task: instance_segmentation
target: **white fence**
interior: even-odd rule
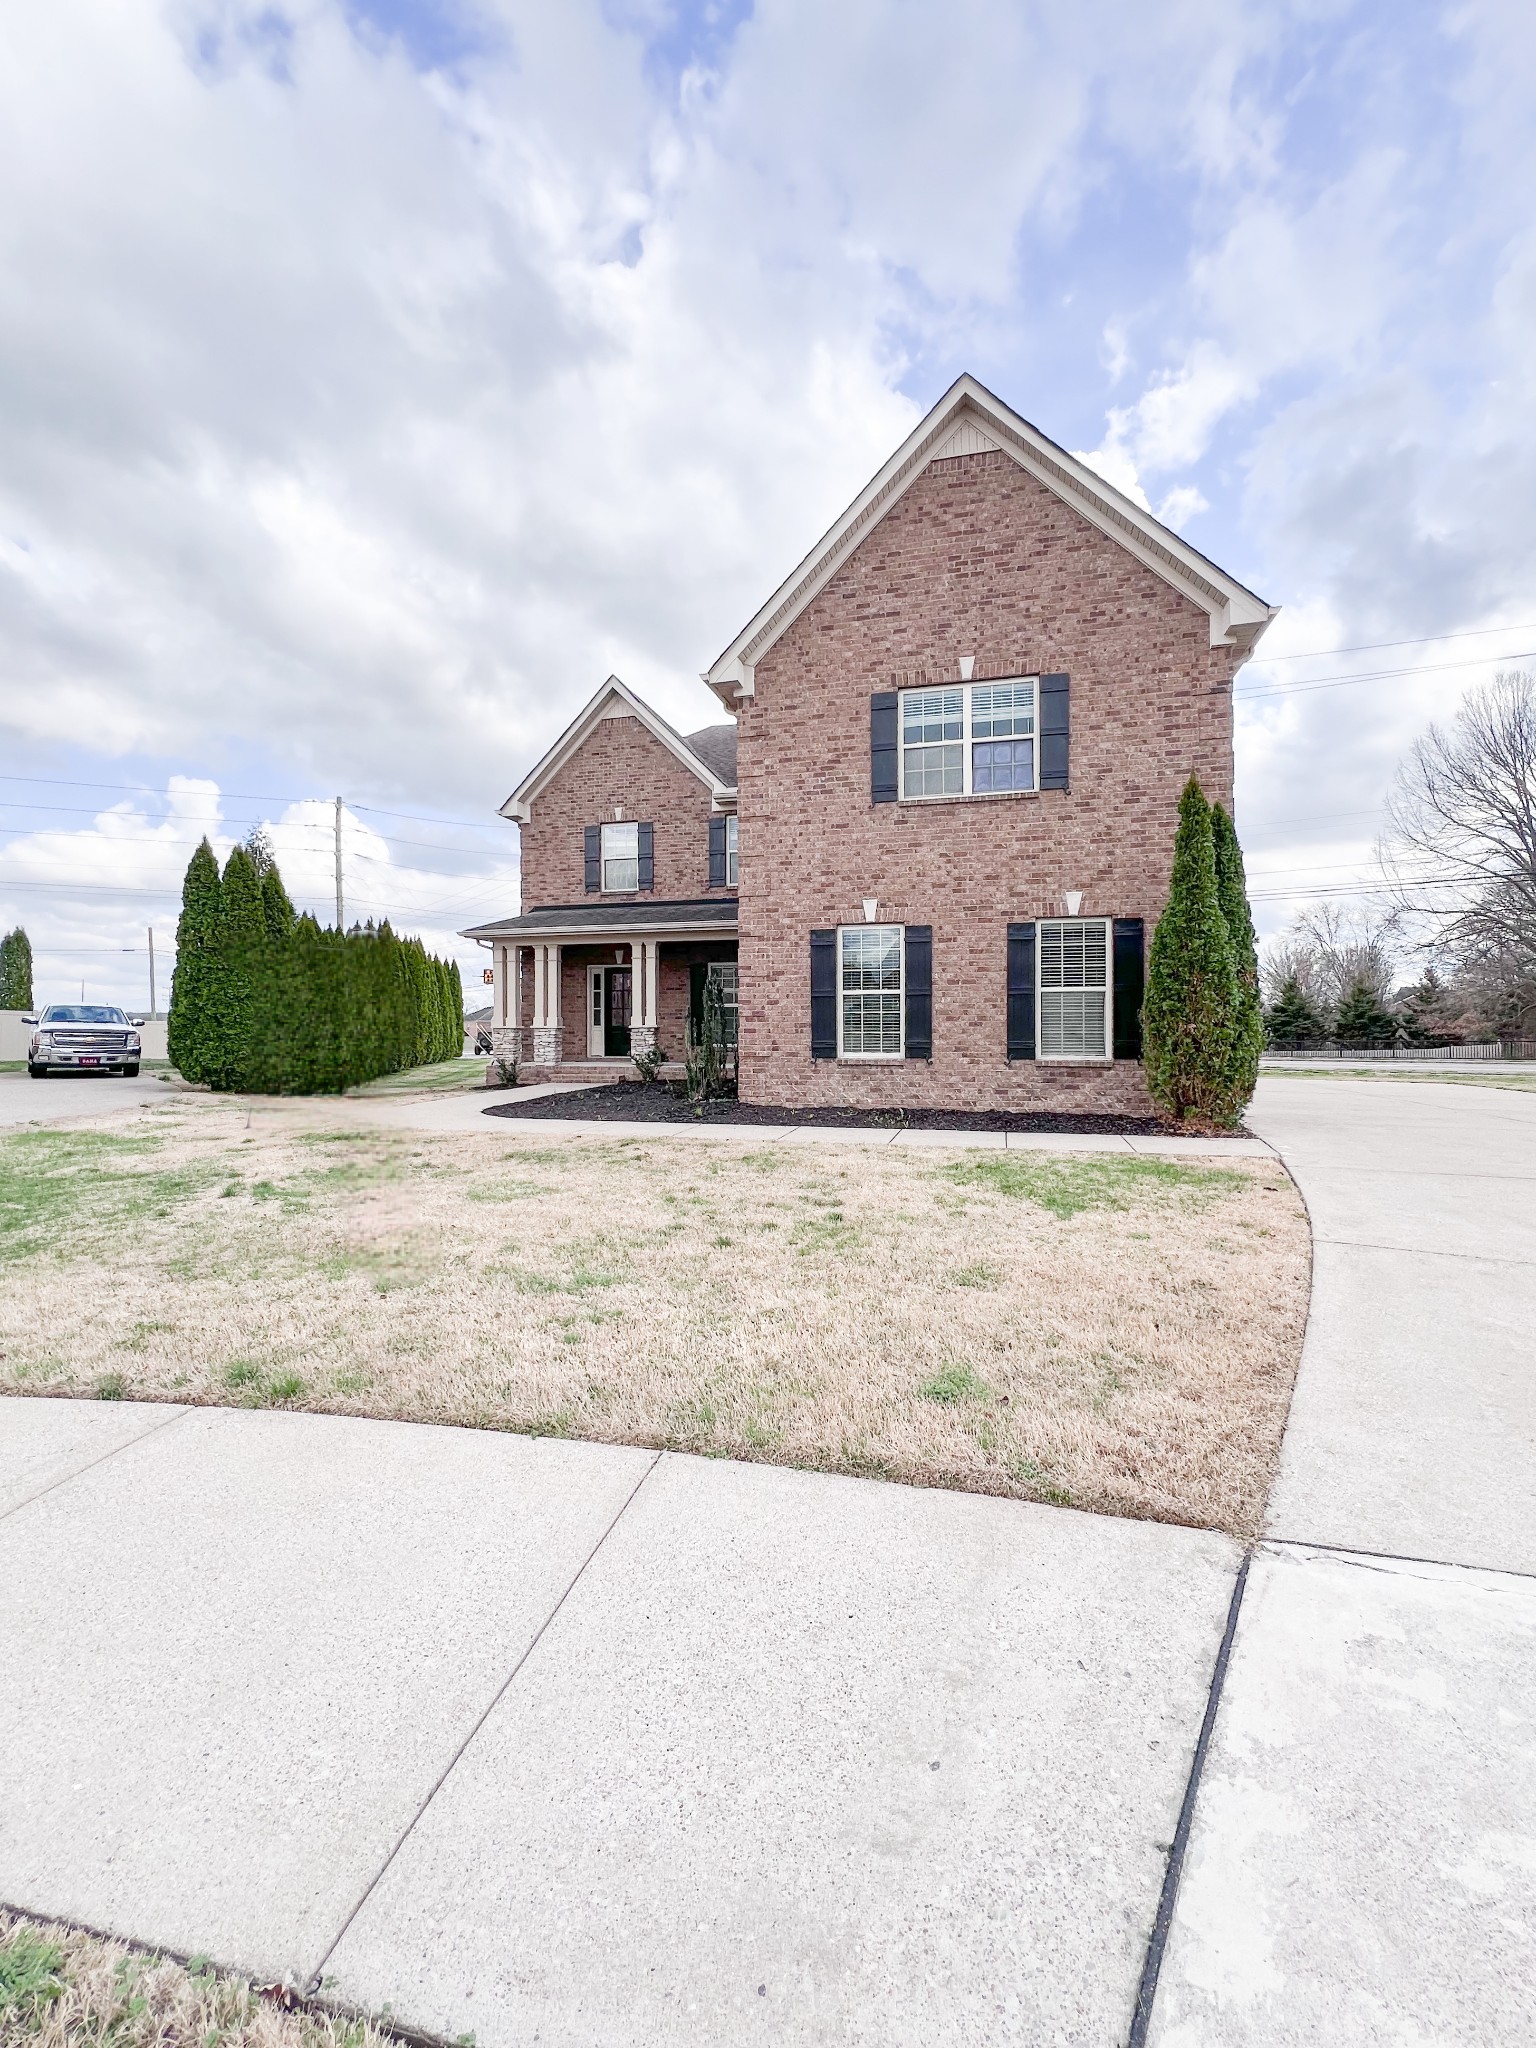
[[[0,1009],[0,1063],[25,1061],[32,1027],[24,1023],[24,1012]],[[143,1058],[147,1060],[163,1060],[167,1058],[167,1024],[164,1017],[146,1021],[140,1028]]]
[[[1445,1062],[1536,1061],[1536,1040],[1508,1040],[1425,1047],[1349,1047],[1332,1044],[1284,1049],[1266,1049],[1263,1056],[1265,1062],[1290,1061],[1305,1063],[1332,1060],[1348,1062]]]

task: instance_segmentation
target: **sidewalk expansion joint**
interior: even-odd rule
[[[400,1853],[404,1845],[472,1743],[510,1689],[542,1639],[663,1456],[657,1451],[600,1535],[483,1710],[474,1721],[396,1839],[388,1853],[347,1914],[302,1988],[302,1996],[314,1997],[322,1988],[324,1969],[348,1931]]]
[[[1154,2007],[1163,1958],[1171,1926],[1203,1770],[1213,1731],[1233,1646],[1252,1554],[1246,1551],[1239,1567],[1231,1596],[1225,1628],[1214,1665],[1207,1700],[1174,1837],[1169,1851],[1162,1889],[1137,1994],[1127,2048],[1145,2048]]]
[[[62,1475],[7,1509],[0,1510],[0,1523],[20,1512],[113,1458],[145,1442],[149,1437],[195,1411],[184,1405],[134,1436],[114,1445],[86,1463]],[[24,1400],[28,1396],[5,1396]]]

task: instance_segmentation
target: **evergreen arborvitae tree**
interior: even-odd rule
[[[296,923],[296,913],[275,863],[260,874],[260,884],[265,932],[268,942],[279,943],[293,935]]]
[[[0,940],[0,1010],[30,1011],[33,1005],[33,966],[30,942],[25,930],[18,926]]]
[[[1397,1029],[1397,1019],[1385,1009],[1376,990],[1367,979],[1359,978],[1351,985],[1340,1000],[1334,1019],[1334,1035],[1340,1043],[1366,1046],[1391,1044]]]
[[[1147,1084],[1156,1102],[1171,1114],[1227,1127],[1236,1120],[1243,1102],[1233,1086],[1234,1025],[1238,1007],[1238,986],[1231,939],[1219,900],[1211,810],[1193,775],[1181,797],[1169,897],[1152,939],[1143,1011],[1143,1055]]]
[[[1293,1046],[1296,1042],[1320,1039],[1326,1036],[1327,1027],[1325,1018],[1309,998],[1297,977],[1293,973],[1283,981],[1274,1003],[1265,1014],[1264,1020],[1267,1043],[1281,1047]]]
[[[267,937],[262,881],[246,847],[236,846],[227,859],[222,880],[222,915],[218,950],[219,976],[208,1076],[215,1089],[233,1089],[243,1085],[252,1042],[258,955]]]
[[[1232,1039],[1231,1087],[1239,1108],[1250,1102],[1256,1085],[1264,1038],[1255,932],[1247,894],[1243,858],[1232,818],[1219,802],[1212,807],[1212,830],[1219,901],[1230,939],[1238,992]]]
[[[182,905],[177,930],[177,950],[168,1018],[168,1053],[172,1064],[185,1079],[197,1084],[209,1081],[221,961],[218,952],[222,923],[222,888],[217,860],[206,837],[192,856],[183,883]]]

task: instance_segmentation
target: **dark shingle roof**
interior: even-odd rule
[[[724,787],[736,788],[736,753],[737,729],[734,722],[707,727],[684,737],[685,744]]]
[[[548,906],[466,931],[462,936],[506,937],[543,932],[627,932],[638,929],[720,927],[728,933],[735,931],[738,901],[733,897],[661,901],[644,898],[568,906]]]

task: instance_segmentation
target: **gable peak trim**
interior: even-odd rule
[[[500,808],[500,815],[519,823],[529,822],[532,804],[540,792],[565,767],[600,723],[612,717],[633,716],[708,789],[717,806],[723,797],[735,794],[712,773],[668,722],[615,675],[611,675],[531,770]]]

